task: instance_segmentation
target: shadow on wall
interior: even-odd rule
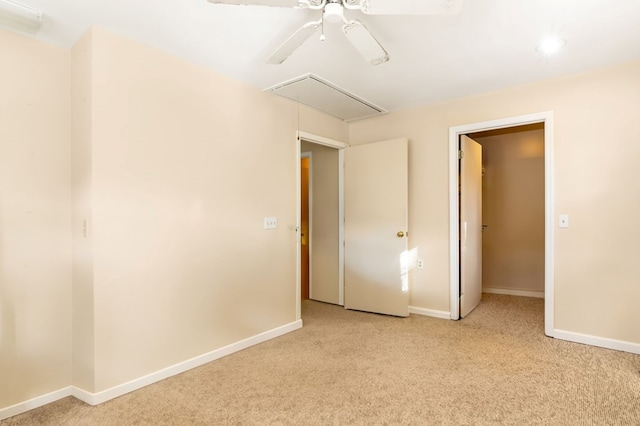
[[[15,349],[16,340],[15,319],[14,308],[6,288],[7,274],[8,269],[4,265],[3,247],[4,237],[2,217],[0,215],[0,374],[4,372],[5,363],[2,362],[9,349]],[[0,206],[3,204],[0,199]],[[0,376],[5,378],[4,374]]]
[[[3,248],[4,235],[1,216],[0,218],[0,377],[2,377],[0,384],[0,408],[7,405],[6,402],[9,397],[9,390],[13,387],[17,378],[15,365],[17,361],[16,338],[16,324],[14,303],[7,287],[8,275],[9,268],[5,267],[4,263]]]
[[[27,351],[20,351],[20,343],[17,338],[18,319],[16,317],[16,301],[20,300],[19,295],[11,289],[20,287],[16,285],[12,286],[9,284],[19,281],[19,277],[11,272],[16,269],[6,264],[6,257],[4,253],[5,227],[0,216],[0,408],[7,407],[33,397],[33,389],[30,388],[38,376],[44,373],[37,363],[26,354]],[[23,339],[23,345],[30,345],[28,333],[24,333]],[[24,315],[30,316],[28,309]]]
[[[14,307],[13,303],[8,296],[3,284],[4,280],[4,275],[0,279],[0,368],[1,376],[6,377],[4,369],[6,368],[8,355],[14,356],[16,352],[16,331]],[[1,252],[0,254],[0,264],[1,262]]]

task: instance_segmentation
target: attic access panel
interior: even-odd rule
[[[346,121],[351,121],[376,115],[386,113],[387,111],[348,92],[312,74],[308,74],[274,86],[264,90],[301,103]]]

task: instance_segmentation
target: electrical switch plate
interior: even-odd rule
[[[561,214],[560,216],[559,214],[559,221],[558,226],[561,228],[568,228],[569,226],[569,216],[565,214]]]
[[[275,217],[265,217],[264,220],[264,229],[276,229],[277,227],[277,218]]]
[[[424,260],[422,259],[418,259],[417,262],[417,269],[421,269],[420,270],[424,269]]]

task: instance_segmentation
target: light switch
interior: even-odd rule
[[[264,220],[264,229],[276,229],[277,227],[277,218],[275,217],[265,217]]]
[[[568,228],[569,226],[569,216],[566,214],[562,214],[560,215],[559,216],[559,220],[558,224],[559,228]]]

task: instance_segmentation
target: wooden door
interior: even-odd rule
[[[480,302],[482,294],[482,146],[472,139],[463,135],[460,140],[460,260],[460,317],[466,317]]]
[[[408,180],[408,141],[402,139],[355,146],[345,149],[344,199],[345,205],[345,308],[408,317],[409,277],[407,230]]]

